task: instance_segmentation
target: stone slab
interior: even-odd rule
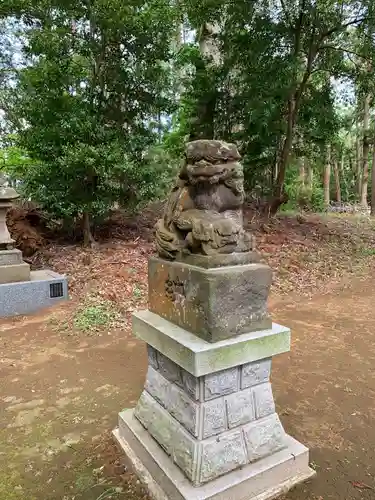
[[[290,329],[286,327],[273,323],[272,328],[261,331],[247,333],[214,343],[208,342],[180,327],[145,309],[133,315],[133,331],[136,336],[147,343],[193,375],[198,377],[251,362],[265,359],[290,350]]]
[[[30,268],[29,264],[25,263],[19,263],[21,264],[6,265],[0,266],[0,284],[4,284],[21,282],[30,281]]]
[[[229,429],[229,414],[227,418],[225,401],[221,398],[198,405],[189,422],[188,415],[192,411],[184,412],[184,402],[176,404],[182,410],[173,413],[169,410],[170,404],[164,396],[162,400],[150,394],[146,388],[142,393],[134,412],[134,416],[166,452],[170,456],[186,454],[187,450],[181,450],[182,442],[188,447],[190,459],[179,465],[183,471],[196,486],[216,478],[232,470],[270,455],[286,447],[286,434],[276,413],[261,419],[250,421],[252,415],[247,415],[243,422],[246,425],[238,425],[239,421],[233,421],[234,425]],[[122,415],[120,414],[119,422],[121,429]],[[237,451],[233,456],[232,448]]]
[[[278,416],[274,413],[267,418],[261,419],[246,425],[243,429],[244,437],[250,462],[254,462],[265,457],[281,450],[285,447],[285,432]]]
[[[177,384],[177,385],[181,386],[183,385],[182,376],[181,370],[179,366],[167,357],[166,357],[158,351],[157,356],[157,360],[158,368],[164,377],[170,381]]]
[[[211,269],[207,269],[179,262],[171,262],[154,257],[149,260],[148,272],[149,296],[149,309],[160,316],[210,342],[215,342],[240,334],[270,328],[273,323],[267,310],[267,301],[272,278],[272,271],[269,266],[259,263],[228,266]]]
[[[22,253],[21,251],[17,249],[12,249],[14,250],[4,250],[0,251],[0,266],[14,265],[23,263],[22,262]]]
[[[30,274],[30,281],[26,281],[17,283],[0,284],[0,317],[8,317],[29,314],[54,305],[61,301],[68,299],[68,286],[66,276],[60,275],[52,271],[46,270],[40,271],[32,271]],[[59,292],[62,288],[62,296],[51,298],[51,285],[56,285]]]
[[[180,470],[157,443],[134,417],[131,409],[120,414],[119,428],[114,431],[114,436],[120,447],[124,451],[128,461],[139,478],[146,487],[151,498],[156,500],[271,500],[286,492],[295,485],[314,476],[315,472],[308,466],[308,449],[288,435],[286,448],[254,463],[228,473],[201,486],[193,486]]]

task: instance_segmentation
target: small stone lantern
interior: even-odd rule
[[[11,187],[7,186],[6,176],[0,173],[0,317],[10,317],[32,313],[68,298],[68,292],[67,279],[65,275],[61,275],[49,270],[41,270],[31,271],[28,263],[24,262],[21,250],[15,248],[15,241],[11,238],[6,221],[7,210],[12,207],[14,200],[19,199],[19,194]]]
[[[6,186],[6,178],[4,174],[0,174],[0,250],[10,250],[14,248],[15,241],[12,239],[8,230],[6,220],[6,216],[8,209],[12,207],[13,201],[19,198],[19,194],[12,188]]]

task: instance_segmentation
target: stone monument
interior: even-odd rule
[[[22,260],[22,251],[14,248],[15,241],[11,238],[7,226],[6,218],[7,210],[12,206],[12,202],[20,197],[13,188],[8,187],[5,176],[0,173],[0,317],[13,316],[30,313],[51,305],[62,299],[66,299],[68,294],[66,277],[48,270],[36,271],[30,271],[30,266]]]
[[[146,485],[152,498],[180,500],[263,500],[274,498],[315,473],[308,466],[308,449],[286,433],[276,412],[270,380],[271,362],[273,356],[290,350],[290,329],[272,322],[267,309],[267,300],[272,278],[271,268],[261,262],[254,248],[254,239],[243,230],[242,207],[244,199],[243,176],[239,153],[234,145],[212,140],[199,140],[187,144],[186,160],[166,205],[164,216],[156,225],[156,243],[159,256],[149,260],[149,309],[133,315],[134,334],[148,344],[148,370],[144,389],[135,409],[125,410],[119,414],[119,425],[114,434],[137,473]]]

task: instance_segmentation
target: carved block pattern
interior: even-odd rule
[[[275,412],[275,406],[272,392],[272,388],[270,382],[265,384],[261,384],[254,387],[253,390],[255,402],[255,406],[256,418],[260,418],[265,417]]]
[[[245,389],[252,386],[269,381],[271,368],[271,359],[269,358],[260,361],[246,364],[241,367],[241,389]]]
[[[254,396],[251,389],[246,390],[238,392],[226,397],[225,399],[228,418],[228,427],[231,429],[247,423],[255,419]]]
[[[198,436],[199,412],[200,408],[181,388],[165,379],[161,374],[152,367],[149,366],[145,388],[162,406],[194,436]]]
[[[166,412],[164,413],[159,411],[158,404],[156,400],[146,391],[144,391],[141,396],[137,406],[135,414],[138,419],[150,433],[153,437],[166,452],[169,456],[172,452],[172,448],[177,428],[177,422]]]
[[[227,430],[227,426],[226,411],[224,402],[221,398],[209,402],[203,403],[201,407],[203,411],[202,414],[202,426],[203,430],[201,434],[202,438],[206,438],[218,434]]]
[[[148,346],[149,366],[145,388],[135,411],[135,416],[185,474],[193,484],[199,485],[216,478],[228,472],[276,452],[285,446],[285,432],[275,411],[271,385],[269,381],[271,360],[267,359],[197,378],[187,372],[172,361]]]
[[[202,463],[200,473],[199,482],[202,483],[206,482],[242,466],[248,463],[243,435],[240,429],[236,431],[229,433],[223,436],[205,441],[202,446],[203,450],[201,460]]]
[[[227,395],[237,391],[239,382],[239,371],[237,367],[225,370],[208,375],[205,376],[204,387],[204,397],[206,401],[218,397]]]
[[[243,431],[249,459],[252,462],[271,454],[283,448],[284,436],[284,430],[277,414],[274,414],[266,418],[258,420],[244,427]]]

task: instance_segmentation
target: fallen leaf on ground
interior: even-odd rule
[[[375,488],[359,481],[350,481],[353,487],[360,489],[364,489],[373,490],[375,491]]]

